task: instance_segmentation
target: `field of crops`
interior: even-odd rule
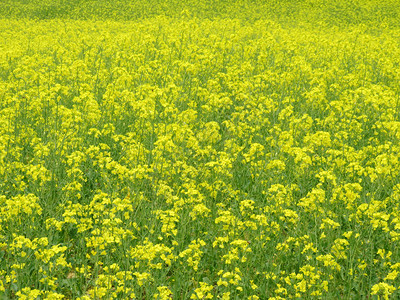
[[[400,299],[400,4],[390,0],[338,0],[276,1],[240,0],[96,1],[4,0],[0,5],[0,299],[250,299]]]

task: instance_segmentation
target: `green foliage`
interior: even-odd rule
[[[2,0],[0,7],[0,299],[249,299],[397,299],[400,295],[400,90],[399,4],[395,0],[378,1],[322,0],[292,1],[220,0],[86,1]]]
[[[246,21],[252,21],[263,19],[271,19],[284,25],[313,24],[324,24],[330,26],[344,26],[362,24],[372,27],[390,26],[399,27],[400,3],[396,0],[384,0],[380,1],[372,0],[340,0],[336,1],[326,0],[307,0],[303,1],[281,0],[235,0],[231,1],[223,0],[210,1],[206,0],[151,0],[147,1],[107,0],[37,0],[33,1],[19,0],[3,0],[0,4],[0,17],[7,18],[25,18],[42,19],[65,18],[69,19],[126,20],[137,20],[162,15],[170,17],[179,18],[183,16],[190,17],[214,19],[219,18],[236,18]]]

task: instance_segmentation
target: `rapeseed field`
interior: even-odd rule
[[[0,299],[249,299],[400,299],[400,5],[396,1],[358,0],[256,1],[247,0],[89,1],[19,1],[3,0],[0,8]]]

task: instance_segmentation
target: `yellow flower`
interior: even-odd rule
[[[195,293],[191,295],[190,299],[213,299],[213,295],[210,293],[213,289],[213,286],[208,284],[204,282],[200,282],[200,287],[195,289],[194,292]]]
[[[383,282],[376,284],[371,288],[371,295],[378,295],[382,297],[387,300],[389,299],[389,297],[396,289],[395,287],[386,283],[381,283]]]
[[[158,293],[153,296],[154,299],[161,300],[165,300],[172,299],[172,293],[168,287],[164,286],[159,286],[161,287],[157,287]]]

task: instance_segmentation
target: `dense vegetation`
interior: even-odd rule
[[[400,295],[400,49],[399,6],[397,1],[278,1],[82,1],[4,1],[0,3],[0,205],[0,299],[369,299],[397,299]]]
[[[3,0],[0,4],[0,16],[7,18],[21,18],[52,19],[56,18],[102,20],[137,20],[160,16],[160,15],[175,18],[184,15],[202,19],[237,18],[243,21],[266,20],[272,20],[283,24],[298,25],[310,24],[317,27],[322,24],[345,27],[356,24],[362,24],[372,27],[386,25],[398,27],[400,15],[400,3],[396,0],[341,0],[337,1],[325,0],[306,0],[302,1],[282,0],[218,0],[214,1],[202,0],[150,0],[146,1],[140,0],[133,1],[121,0]]]

